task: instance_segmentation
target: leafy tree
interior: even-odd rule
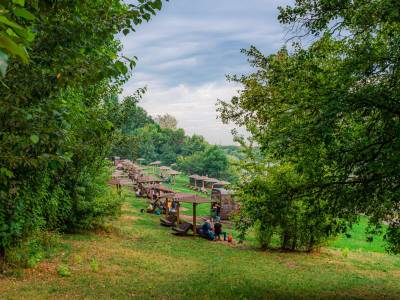
[[[254,47],[245,52],[249,57],[250,63],[257,68],[256,72],[248,76],[230,78],[243,84],[244,90],[228,104],[222,102],[219,109],[225,121],[234,121],[240,125],[245,125],[259,145],[266,160],[272,165],[263,176],[266,191],[276,185],[268,178],[278,167],[283,176],[294,176],[294,182],[284,180],[285,188],[277,189],[276,201],[286,204],[281,208],[289,212],[291,216],[304,215],[303,224],[319,219],[329,220],[328,224],[322,222],[317,234],[312,234],[316,244],[341,231],[344,226],[336,226],[343,221],[352,224],[362,212],[370,217],[371,225],[376,225],[378,230],[382,220],[391,224],[387,233],[389,245],[387,249],[398,253],[399,211],[399,149],[400,145],[399,98],[399,67],[400,49],[399,45],[400,21],[398,1],[296,1],[294,6],[280,9],[279,19],[282,23],[296,25],[317,36],[307,50],[295,43],[292,53],[284,49],[273,55],[265,57]],[[292,211],[291,199],[301,199],[305,211],[299,207]],[[269,212],[275,204],[266,199],[260,206]],[[252,189],[241,188],[249,198]],[[294,232],[301,233],[301,226]]]
[[[169,114],[166,114],[162,115],[157,115],[155,118],[155,122],[157,122],[160,126],[162,128],[172,129],[176,129],[177,127],[177,123],[178,123],[175,117]]]
[[[140,89],[135,94],[125,98],[119,105],[117,95],[112,95],[108,102],[108,106],[116,108],[112,111],[114,112],[113,121],[116,130],[113,141],[111,152],[112,155],[131,159],[136,159],[140,157],[139,142],[137,131],[145,126],[149,124],[154,124],[154,122],[144,109],[137,105],[145,92],[145,89]]]
[[[228,166],[228,160],[226,155],[223,150],[222,150],[217,146],[215,144],[204,151],[203,164],[204,171],[208,176],[213,177],[220,177],[221,173],[225,171],[227,171],[226,170]]]
[[[88,1],[62,0],[58,1],[36,1],[35,18],[28,25],[35,29],[36,35],[29,45],[29,66],[19,59],[12,58],[9,62],[9,67],[0,90],[0,256],[4,256],[7,250],[40,231],[50,229],[70,231],[79,228],[89,228],[106,216],[117,213],[118,202],[105,201],[104,159],[109,152],[116,125],[124,116],[116,103],[111,100],[119,91],[121,85],[129,76],[128,65],[134,67],[134,60],[119,56],[121,47],[115,36],[120,32],[127,34],[161,7],[161,1],[142,1],[137,5],[130,5],[118,0],[94,0]],[[13,1],[7,7],[7,14],[13,12],[15,19],[24,11],[15,9],[17,4],[22,7],[24,1]],[[29,9],[35,1],[27,1]],[[23,40],[15,38],[25,45]],[[20,32],[14,31],[21,37]]]
[[[187,137],[186,138],[182,146],[182,155],[184,156],[188,156],[193,154],[197,152],[201,152],[205,150],[208,144],[206,140],[205,140],[203,136],[194,134],[194,135]]]
[[[186,157],[182,156],[178,158],[177,164],[179,169],[189,174],[206,175],[212,177],[221,178],[222,175],[225,175],[228,167],[228,160],[223,150],[222,150],[217,146],[208,146],[204,151],[198,152]]]
[[[158,125],[154,124],[147,124],[142,128],[138,129],[136,133],[138,138],[139,152],[139,157],[145,158],[147,163],[158,160],[159,156],[157,149],[158,144],[161,136]]]
[[[34,39],[35,35],[30,22],[36,19],[35,15],[25,8],[25,0],[21,1],[13,0],[15,1],[3,1],[0,5],[1,14],[0,15],[0,72],[2,76],[5,76],[7,70],[9,57],[17,57],[25,63],[28,63],[28,54],[26,49]],[[29,1],[31,8],[38,9],[37,1]]]
[[[179,129],[175,130],[167,128],[161,128],[160,133],[161,131],[161,136],[158,141],[159,145],[159,157],[162,162],[169,165],[175,163],[177,158],[182,152],[182,147],[185,137],[185,133],[183,129]]]

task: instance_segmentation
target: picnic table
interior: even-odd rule
[[[191,203],[193,207],[192,219],[193,229],[192,227],[193,233],[195,236],[197,233],[197,222],[196,209],[198,204],[208,203],[212,203],[214,201],[208,198],[204,198],[194,194],[184,193],[172,193],[170,194],[165,194],[160,197],[161,198],[165,198],[176,202],[180,204],[181,203]],[[179,206],[177,210],[177,215],[178,221],[179,223]]]

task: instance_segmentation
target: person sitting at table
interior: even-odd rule
[[[210,240],[214,240],[214,232],[212,230],[211,225],[209,220],[206,220],[202,226],[200,230],[200,236],[201,234],[204,238],[205,237]]]
[[[226,241],[226,232],[223,232],[222,229],[222,224],[220,222],[220,218],[218,215],[216,218],[216,221],[214,225],[214,229],[215,239],[217,240],[221,240],[220,236],[222,233],[224,237],[224,241]]]
[[[215,221],[217,217],[221,216],[220,215],[220,213],[221,207],[219,203],[213,203],[211,209],[211,217],[213,221]]]

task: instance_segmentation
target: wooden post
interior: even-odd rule
[[[180,204],[181,203],[177,202],[177,213],[176,211],[177,215],[177,223],[179,226],[180,222],[179,218],[180,212]]]
[[[197,234],[196,221],[197,221],[196,218],[196,209],[197,203],[193,203],[193,234],[195,235]]]

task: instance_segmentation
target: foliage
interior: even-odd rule
[[[8,251],[6,259],[9,266],[15,267],[20,266],[29,268],[33,268],[44,258],[49,258],[51,257],[61,250],[62,245],[59,234],[52,232],[47,232],[39,231],[35,233],[34,232],[34,236],[28,239],[23,241],[17,246]]]
[[[35,30],[36,36],[30,44],[29,65],[17,59],[12,59],[0,91],[0,256],[4,256],[7,250],[32,236],[34,233],[50,229],[71,231],[77,228],[89,228],[102,219],[117,212],[119,204],[108,200],[105,185],[105,158],[109,152],[116,127],[125,116],[115,99],[121,85],[129,76],[128,66],[133,67],[135,63],[134,59],[119,56],[121,47],[115,36],[120,32],[127,33],[160,9],[161,1],[141,1],[136,5],[127,4],[119,0],[63,1],[36,1],[35,17],[30,24]],[[23,5],[24,1],[13,1],[14,4]]]
[[[70,268],[66,265],[64,264],[60,264],[57,269],[58,274],[62,277],[67,277],[71,276],[71,272]]]
[[[400,292],[399,279],[400,256],[358,251],[350,251],[347,258],[343,257],[340,250],[326,248],[322,254],[314,255],[299,253],[295,255],[279,251],[262,252],[253,250],[251,242],[246,242],[244,246],[219,242],[210,242],[201,238],[182,238],[171,235],[171,229],[159,226],[159,216],[140,213],[140,209],[147,207],[146,200],[135,198],[133,192],[127,192],[123,218],[112,222],[113,232],[105,234],[93,234],[67,235],[63,236],[62,242],[70,245],[70,251],[63,251],[44,264],[38,265],[34,272],[30,270],[20,273],[18,278],[2,276],[0,280],[0,293],[4,299],[41,299],[51,297],[56,298],[123,299],[127,298],[150,299],[293,299],[335,298],[342,299],[397,299]],[[65,277],[58,276],[54,269],[61,262],[69,266],[73,276]],[[94,256],[100,267],[100,272],[92,272],[89,264]],[[196,274],[196,285],[192,276],[182,276],[177,280],[177,274]],[[81,257],[82,263],[76,263],[76,257]],[[231,233],[231,229],[224,224],[224,229]],[[38,281],[39,274],[45,274]]]
[[[190,174],[206,175],[212,177],[220,178],[224,175],[227,170],[228,166],[228,160],[224,152],[217,146],[208,146],[206,149],[200,152],[196,152],[189,156],[184,157],[184,156],[179,157],[177,161],[177,165],[178,169]]]
[[[12,1],[3,1],[0,5],[0,72],[2,76],[5,76],[7,70],[9,57],[18,57],[23,63],[28,63],[28,57],[27,48],[34,39],[35,35],[34,31],[30,23],[37,18],[35,16],[30,10],[38,8],[38,1],[26,1],[29,2],[30,9],[25,9],[25,0],[20,1],[16,0]]]
[[[155,120],[155,122],[159,124],[161,128],[176,129],[177,127],[177,123],[178,123],[175,117],[169,114],[165,114],[163,115],[157,115],[154,120]]]
[[[286,193],[286,188],[281,188],[275,200],[289,204],[292,197],[304,200],[304,206],[312,209],[313,218],[321,218],[330,222],[333,230],[321,231],[333,235],[341,228],[335,226],[337,217],[352,224],[362,212],[370,217],[371,225],[379,225],[383,220],[389,222],[391,228],[397,228],[398,224],[400,187],[398,183],[400,159],[398,155],[400,147],[399,90],[400,26],[397,1],[296,1],[293,7],[281,8],[279,19],[285,24],[298,25],[312,34],[319,35],[306,50],[301,48],[299,43],[294,43],[292,53],[283,47],[278,53],[265,57],[254,46],[245,52],[250,62],[257,70],[252,75],[230,78],[244,85],[242,92],[229,103],[221,103],[219,109],[224,120],[243,125],[251,132],[253,140],[258,143],[265,158],[269,163],[290,167],[287,175],[300,179],[293,190],[291,181],[286,183],[291,194]],[[389,230],[387,234],[388,242],[393,245],[400,243],[394,234],[396,230]],[[297,208],[299,213],[303,214],[302,208]]]
[[[304,179],[302,175],[295,171],[292,165],[283,163],[270,166],[261,161],[254,165],[247,166],[246,178],[242,179],[238,186],[237,196],[240,200],[241,216],[238,220],[238,228],[243,238],[245,233],[250,227],[255,227],[260,244],[264,248],[271,247],[271,239],[273,235],[277,238],[280,248],[287,250],[302,250],[309,251],[313,250],[327,240],[331,235],[339,233],[342,228],[340,221],[331,214],[325,201],[316,195],[309,195],[300,197],[296,195],[297,189],[302,186]]]
[[[228,168],[229,166],[228,158],[223,150],[217,146],[210,146],[204,138],[199,135],[187,136],[183,129],[171,126],[174,118],[169,115],[160,116],[156,117],[156,121],[149,117],[145,111],[138,106],[142,93],[123,100],[121,106],[122,111],[126,112],[126,118],[120,118],[118,133],[111,150],[111,155],[131,159],[144,158],[146,163],[159,160],[164,164],[169,165],[177,163],[179,169],[188,173],[206,174],[220,178],[233,178],[232,174]]]

